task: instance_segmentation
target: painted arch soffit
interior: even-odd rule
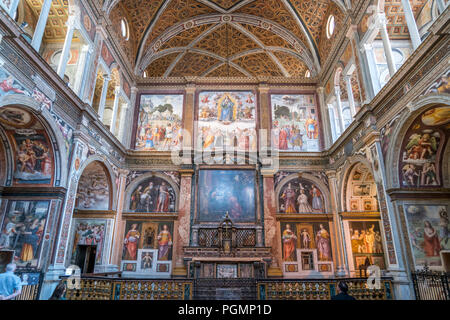
[[[245,39],[250,40],[255,44],[253,49],[246,51],[257,50],[262,50],[266,51],[271,59],[279,68],[281,73],[286,76],[290,76],[284,67],[272,53],[272,51],[283,51],[290,54],[295,58],[299,59],[313,74],[317,74],[320,69],[316,62],[317,60],[303,42],[286,29],[270,21],[259,17],[239,14],[225,15],[218,15],[216,14],[197,17],[182,23],[177,24],[173,26],[156,39],[155,39],[136,66],[135,73],[140,74],[154,61],[162,57],[175,51],[192,51],[196,45],[198,47],[202,40],[225,24],[229,25],[233,31],[242,34]],[[169,48],[165,44],[181,34],[189,30],[201,27],[206,24],[214,26],[210,28],[207,28],[204,32],[199,34],[188,46],[182,47]],[[283,48],[279,47],[266,46],[264,39],[261,39],[251,32],[245,25],[250,25],[259,29],[267,31],[276,36],[287,44]],[[243,52],[237,52],[234,57],[232,56],[227,57],[229,61],[238,58]],[[224,58],[211,51],[211,54],[219,57],[220,62]],[[168,48],[163,50],[160,48]]]

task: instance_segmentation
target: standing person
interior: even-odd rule
[[[56,287],[52,295],[49,299],[50,300],[66,300],[65,296],[66,290],[66,285],[64,281],[61,281]]]
[[[331,300],[356,300],[356,299],[348,294],[348,288],[347,284],[343,281],[340,281],[338,284],[337,288],[338,294],[331,297]]]
[[[21,294],[22,282],[20,278],[13,273],[16,269],[16,265],[13,263],[11,263],[6,266],[6,272],[1,274],[0,275],[0,300],[10,300]]]

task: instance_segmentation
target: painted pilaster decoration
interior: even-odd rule
[[[73,212],[75,205],[75,200],[77,192],[78,180],[75,157],[72,157],[72,163],[71,163],[69,176],[71,177],[68,183],[68,190],[66,196],[66,201],[64,206],[63,213],[61,219],[61,223],[59,235],[59,241],[55,247],[57,248],[56,259],[54,263],[56,265],[61,265],[64,267],[66,257],[69,238],[69,234],[70,230]],[[83,148],[81,147],[79,138],[75,138],[74,145],[74,154],[77,154],[79,148]]]
[[[332,144],[332,131],[331,127],[332,125],[327,105],[325,101],[325,98],[324,87],[318,87],[316,91],[319,99],[320,109],[322,121],[322,124],[324,136],[325,149],[329,148]]]
[[[336,100],[338,114],[339,120],[340,129],[341,135],[345,130],[345,125],[343,115],[343,108],[341,100],[340,95],[341,94],[339,86],[335,86],[334,88],[334,92]]]
[[[271,144],[271,132],[270,119],[272,111],[269,102],[269,87],[266,85],[261,85],[258,87],[260,106],[260,117],[261,129],[267,131],[267,142],[263,144],[260,140],[260,151],[261,147],[265,147],[270,148]],[[261,136],[261,131],[260,134]]]
[[[405,16],[408,29],[413,47],[414,51],[415,50],[419,47],[421,43],[421,39],[417,25],[415,19],[414,14],[411,7],[410,0],[401,0]]]
[[[43,4],[42,5],[41,10],[37,24],[35,28],[31,44],[34,49],[35,49],[38,53],[41,46],[42,41],[49,14],[52,2],[52,0],[44,0]]]
[[[344,78],[346,85],[347,92],[349,105],[352,118],[354,118],[356,114],[356,111],[354,98],[352,85],[351,80],[351,75],[345,75]]]
[[[114,227],[113,244],[112,248],[114,248],[112,253],[110,257],[110,264],[120,265],[120,261],[122,256],[122,250],[123,233],[124,231],[122,227],[124,223],[122,218],[122,214],[124,206],[125,193],[127,177],[130,171],[126,170],[118,169],[119,179],[119,185],[117,189],[118,198],[117,203],[117,211],[115,216]]]
[[[194,134],[194,114],[193,110],[195,110],[195,95],[196,89],[195,85],[187,85],[185,89],[186,95],[185,100],[185,104],[183,114],[183,135],[186,135],[183,139],[183,149],[190,150],[192,147],[193,149],[191,136],[192,138]]]
[[[386,246],[387,261],[389,265],[389,269],[398,269],[398,262],[396,250],[396,246],[393,235],[393,226],[396,220],[395,219],[394,210],[392,206],[392,203],[388,202],[387,195],[385,191],[385,186],[386,184],[385,179],[386,175],[385,170],[384,163],[381,151],[381,147],[377,137],[373,135],[369,135],[366,139],[365,143],[370,146],[366,152],[368,157],[371,162],[375,181],[377,187],[379,207]]]
[[[177,230],[176,234],[176,240],[174,243],[173,253],[176,258],[173,273],[174,276],[187,276],[187,270],[183,260],[183,247],[189,246],[190,228],[190,219],[191,197],[192,176],[194,172],[193,170],[180,170],[181,177],[180,186],[180,196],[178,208],[178,218],[174,226],[175,230]]]
[[[264,222],[265,242],[265,246],[271,248],[272,261],[268,269],[268,276],[281,276],[283,275],[281,267],[282,255],[281,257],[282,250],[280,224],[276,218],[277,209],[276,204],[274,182],[274,174],[273,170],[267,170],[261,169],[261,175],[263,176],[264,204]]]
[[[332,207],[333,219],[333,228],[335,232],[334,239],[334,243],[336,254],[336,276],[340,277],[344,277],[348,275],[348,269],[345,264],[344,251],[344,241],[339,212],[339,206],[337,200],[338,195],[340,194],[337,185],[336,171],[326,171],[326,174],[329,180],[330,192],[331,203]]]
[[[105,107],[109,82],[111,79],[110,75],[108,74],[104,74],[103,77],[104,79],[102,89],[101,98],[100,98],[98,114],[100,120],[103,121],[103,118]]]

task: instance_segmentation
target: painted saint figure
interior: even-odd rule
[[[158,260],[163,261],[169,260],[169,252],[170,248],[172,245],[172,238],[167,225],[163,225],[163,229],[162,229],[157,237],[158,243]]]
[[[137,229],[138,225],[136,224],[132,224],[131,228],[128,232],[125,238],[124,243],[126,250],[125,256],[124,260],[136,260],[137,258],[137,252],[138,242],[140,237],[140,233]]]
[[[297,199],[298,205],[299,203],[298,212],[301,213],[308,213],[313,212],[313,209],[310,204],[309,205],[307,194],[306,196],[305,191],[302,187],[300,190],[300,194]]]
[[[165,182],[162,182],[159,188],[159,192],[156,211],[159,212],[168,212],[169,206],[169,201],[170,197],[168,187],[167,187]]]
[[[234,104],[228,96],[227,95],[220,105],[221,109],[219,120],[222,121],[228,121],[230,122],[234,120],[233,109],[235,104]]]
[[[436,230],[432,227],[431,223],[427,220],[425,220],[424,225],[424,243],[423,248],[426,255],[427,256],[439,256],[441,249],[440,241],[437,234]]]
[[[292,188],[291,183],[289,183],[287,188],[284,191],[281,198],[285,200],[284,206],[285,210],[285,213],[297,213],[296,209],[295,208],[295,198],[296,194],[295,193],[295,189]]]
[[[302,249],[310,249],[311,238],[309,232],[308,233],[307,229],[303,229],[301,233],[302,245]]]
[[[295,261],[295,255],[294,257],[297,237],[291,229],[290,225],[288,224],[287,223],[286,228],[283,232],[282,236],[284,253],[284,260],[287,261]]]
[[[323,224],[320,224],[320,229],[317,233],[316,238],[317,247],[319,255],[319,261],[330,261],[331,259],[330,235],[326,229],[324,228]]]
[[[320,190],[313,185],[311,191],[310,191],[312,198],[312,208],[315,210],[322,210],[323,208],[323,206]]]

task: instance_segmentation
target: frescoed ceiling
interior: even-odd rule
[[[318,74],[336,37],[321,42],[329,12],[334,13],[337,22],[343,21],[346,14],[343,0],[144,0],[140,1],[128,0],[104,0],[102,7],[107,15],[130,64],[138,76],[142,76],[144,72],[150,77],[207,76],[271,76],[302,77],[308,69],[314,78]],[[120,36],[119,20],[123,18],[128,22],[131,37],[127,40]]]

